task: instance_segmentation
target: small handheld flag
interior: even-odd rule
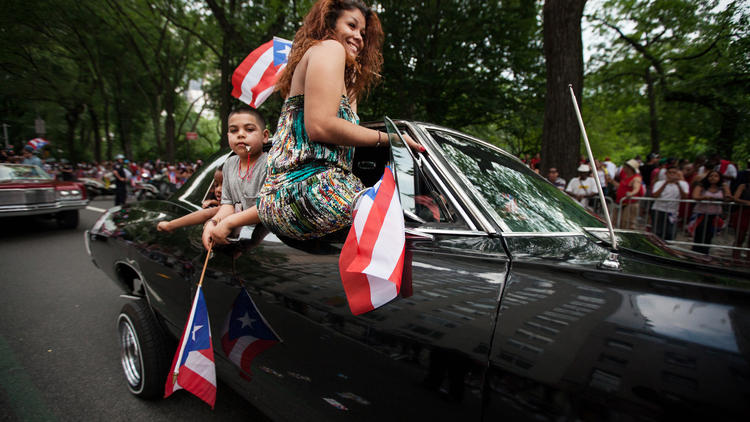
[[[221,340],[222,348],[227,357],[249,376],[251,372],[251,366],[253,359],[261,353],[280,341],[280,339],[259,311],[246,289],[243,287],[235,300],[224,326]]]
[[[179,343],[165,386],[165,398],[180,389],[185,389],[203,400],[214,408],[216,397],[216,384],[215,364],[210,327],[206,304],[202,289],[202,283],[211,253],[211,247],[209,247],[191,310]]]
[[[372,310],[390,301],[399,294],[403,272],[405,249],[405,233],[403,215],[398,192],[390,167],[386,167],[384,173],[379,182],[364,192],[355,206],[353,223],[340,255],[339,266],[342,281],[352,313],[358,315]]]
[[[215,404],[216,394],[216,380],[214,358],[208,315],[205,301],[201,287],[199,285],[192,308],[171,367],[165,387],[165,398],[180,389],[185,389],[209,404],[213,408]]]
[[[280,73],[286,65],[292,42],[283,38],[275,37],[251,52],[241,63],[234,72],[232,78],[232,95],[254,108],[258,107],[273,93],[274,87]]]

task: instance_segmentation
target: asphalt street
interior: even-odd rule
[[[92,201],[89,207],[80,213],[81,220],[77,230],[57,229],[54,220],[34,219],[0,219],[0,421],[29,420],[102,420],[113,421],[136,420],[160,421],[189,420],[266,420],[266,418],[224,384],[219,383],[215,410],[187,392],[179,391],[167,399],[148,401],[136,398],[129,393],[119,360],[119,348],[115,320],[126,299],[119,298],[120,291],[89,259],[84,247],[84,233],[113,202],[111,196]]]

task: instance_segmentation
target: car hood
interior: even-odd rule
[[[608,230],[591,229],[585,235],[537,236],[506,236],[506,243],[513,260],[517,262],[530,262],[555,265],[562,269],[567,266],[634,276],[648,278],[681,282],[690,282],[746,289],[750,289],[750,266],[729,260],[708,256],[669,246],[653,234],[633,231],[615,231],[618,243],[618,250],[612,250]]]

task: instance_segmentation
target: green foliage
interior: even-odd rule
[[[750,90],[750,58],[748,54],[748,8],[735,0],[722,9],[716,0],[607,0],[600,3],[590,18],[602,36],[610,40],[599,45],[589,64],[586,108],[593,121],[589,125],[606,131],[603,136],[616,139],[633,151],[648,153],[653,148],[665,155],[689,158],[715,150],[726,157],[742,160],[747,152]],[[652,78],[654,110],[649,109],[648,77]]]
[[[249,52],[275,35],[291,39],[313,0],[220,1],[216,0],[58,0],[53,6],[42,0],[5,0],[0,20],[0,121],[9,124],[9,136],[17,149],[34,136],[34,118],[44,118],[56,158],[105,159],[123,151],[136,160],[159,158],[198,159],[220,148],[227,111],[240,103],[229,96],[231,74]],[[736,161],[750,154],[750,45],[748,7],[735,0],[721,10],[716,0],[590,0],[591,21],[600,33],[601,44],[589,63],[581,104],[595,155],[621,160],[649,153],[653,140],[650,130],[655,127],[662,155],[691,157],[712,150],[730,151]],[[385,34],[383,81],[359,105],[362,121],[382,119],[384,115],[428,121],[462,130],[505,148],[515,155],[540,151],[545,94],[545,75],[541,28],[541,1],[470,2],[459,0],[382,0],[376,4]],[[273,132],[282,100],[275,94],[261,108]],[[193,102],[186,95],[190,80],[200,80],[205,102]],[[651,119],[645,74],[653,76],[655,119]],[[199,132],[199,141],[185,141],[185,132]]]

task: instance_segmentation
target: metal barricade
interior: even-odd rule
[[[607,201],[613,226],[619,229],[629,229],[652,232],[670,244],[699,252],[719,256],[750,259],[750,206],[732,201],[699,201],[691,199],[676,200],[648,197],[623,198],[620,204]],[[710,206],[714,205],[719,214],[697,214],[692,211],[697,203]],[[679,203],[677,215],[660,210],[653,205],[659,202],[664,203]],[[595,212],[602,216],[601,208],[594,207]],[[631,204],[623,203],[625,199],[633,200]]]

